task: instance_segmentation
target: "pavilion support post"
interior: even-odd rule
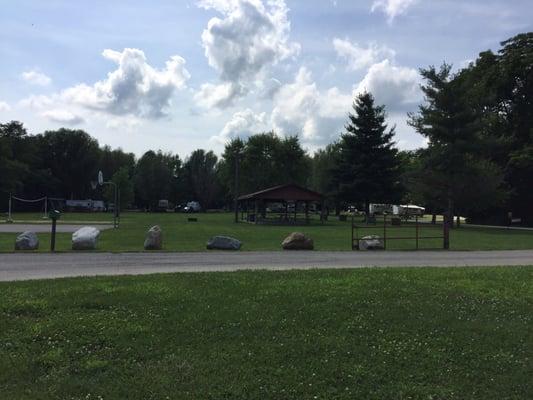
[[[306,224],[309,224],[309,202],[307,201],[305,201],[305,216]]]
[[[254,202],[254,223],[257,224],[258,222],[258,202],[257,198]]]
[[[294,223],[297,224],[297,210],[298,202],[299,201],[295,200],[294,205]]]

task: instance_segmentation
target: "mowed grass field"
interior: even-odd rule
[[[313,271],[210,273],[64,279],[0,284],[0,398],[13,400],[36,399],[143,399],[366,399],[496,399],[533,399],[533,267],[502,267],[498,268],[408,269],[371,269],[344,271]]]
[[[146,231],[152,226],[158,224],[163,230],[165,251],[204,251],[207,239],[215,235],[227,235],[235,237],[243,242],[243,251],[281,250],[281,242],[292,231],[302,231],[314,239],[316,250],[351,251],[351,221],[342,222],[332,217],[323,225],[316,221],[308,226],[272,226],[243,223],[235,224],[231,213],[214,214],[142,213],[122,213],[120,228],[102,231],[97,250],[114,252],[129,251],[143,251],[143,244]],[[533,231],[522,231],[486,228],[470,228],[465,226],[451,231],[451,250],[498,250],[533,249]],[[85,221],[87,225],[113,220],[109,214],[95,213],[64,213],[61,218],[60,223],[79,223]],[[1,233],[0,238],[0,252],[13,251],[16,233]],[[414,249],[415,241],[411,240],[389,240],[386,248],[402,250]],[[71,234],[58,233],[56,251],[71,251]],[[406,236],[414,237],[415,229],[413,224],[405,224],[399,229],[388,231],[387,235]],[[433,240],[420,240],[420,249],[435,249],[442,248],[442,239]],[[423,225],[423,231],[426,236],[442,235],[442,226]],[[14,214],[15,221],[40,220],[41,214]],[[41,243],[39,251],[49,251],[50,234],[39,234]],[[361,235],[372,234],[383,235],[378,223],[378,229],[363,229]],[[190,216],[198,218],[198,222],[187,222]]]

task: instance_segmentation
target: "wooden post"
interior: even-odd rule
[[[10,192],[9,196],[8,207],[8,213],[7,222],[12,222],[12,196]]]
[[[55,251],[56,233],[56,225],[57,221],[56,218],[52,218],[51,238],[51,252],[53,252]]]
[[[351,247],[353,251],[355,247],[354,244],[354,214],[352,214],[351,221]]]
[[[383,223],[384,235],[383,239],[384,249],[386,249],[386,221],[387,223],[386,218],[386,214],[384,214]]]
[[[419,227],[418,216],[415,216],[415,220],[416,238],[416,250],[420,249],[419,248]]]

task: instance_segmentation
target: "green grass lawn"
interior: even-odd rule
[[[280,242],[292,231],[302,231],[314,238],[316,250],[351,250],[351,222],[341,222],[332,218],[323,225],[316,221],[311,226],[271,226],[242,223],[237,224],[233,223],[233,215],[229,213],[219,214],[197,214],[198,222],[186,222],[190,215],[171,213],[166,214],[130,213],[122,214],[120,229],[103,231],[97,248],[101,251],[142,251],[145,232],[153,225],[158,224],[162,227],[164,236],[164,251],[203,251],[209,237],[222,234],[236,237],[244,243],[243,250],[281,250]],[[501,229],[462,227],[451,232],[451,249],[459,250],[529,249],[533,249],[533,231],[517,231]],[[93,214],[65,213],[60,222],[87,220],[88,224],[103,220],[112,221],[110,214]],[[0,234],[0,251],[13,251],[16,234]],[[56,250],[69,251],[71,246],[71,234],[58,234]],[[414,249],[414,239],[387,242],[388,249]],[[421,248],[442,248],[442,240],[424,240],[419,243]],[[48,234],[40,234],[41,246],[40,251],[48,251],[50,238]],[[394,234],[414,236],[414,227],[411,225],[406,225]],[[430,235],[441,234],[442,228],[426,225],[423,231]],[[27,220],[40,215],[15,215],[16,219]],[[381,229],[367,229],[362,234],[381,234]]]
[[[533,267],[503,267],[499,268],[441,269],[374,269],[343,271],[315,271],[211,273],[65,279],[0,284],[0,399],[18,400],[29,399],[329,399],[533,399]]]

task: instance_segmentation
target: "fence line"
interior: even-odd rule
[[[370,230],[382,230],[382,239],[384,249],[387,249],[387,242],[395,240],[414,240],[414,249],[419,250],[421,240],[435,240],[439,239],[443,241],[442,248],[446,249],[448,231],[444,222],[442,232],[439,236],[434,234],[426,236],[422,233],[424,229],[433,228],[434,226],[420,223],[417,215],[415,218],[414,224],[409,222],[404,226],[399,218],[394,224],[392,220],[388,221],[386,213],[383,217],[383,226],[378,225],[376,222],[371,224],[368,223],[357,225],[354,216],[352,216],[352,250],[360,250],[360,241],[363,240],[364,235],[361,235],[361,230],[367,231]],[[413,228],[415,232],[413,237],[405,233],[405,229]],[[403,230],[399,236],[395,236],[393,232],[399,229]]]

